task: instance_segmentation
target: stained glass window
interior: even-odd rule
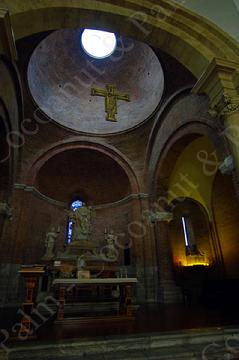
[[[68,220],[67,229],[67,243],[69,244],[71,242],[72,238],[72,221],[70,220]],[[79,208],[84,205],[84,202],[81,200],[76,200],[71,203],[71,210],[75,211]]]

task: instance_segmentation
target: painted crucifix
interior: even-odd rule
[[[91,91],[91,95],[94,96],[101,96],[105,97],[105,104],[106,120],[109,121],[115,122],[117,121],[116,117],[117,111],[117,100],[130,101],[130,98],[128,94],[123,94],[117,91],[116,86],[114,85],[107,84],[106,86],[106,90],[97,88],[92,88]]]

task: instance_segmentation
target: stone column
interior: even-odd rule
[[[158,284],[157,268],[156,251],[155,238],[154,234],[154,230],[151,223],[149,214],[151,213],[150,210],[149,198],[141,198],[141,219],[144,230],[143,243],[144,254],[145,276],[146,295],[146,299],[148,303],[153,303],[157,302]]]
[[[137,303],[145,303],[147,298],[146,293],[147,286],[145,280],[145,258],[144,245],[143,236],[140,236],[141,228],[136,230],[130,225],[133,223],[137,223],[141,224],[142,213],[141,212],[140,199],[136,198],[132,200],[131,204],[132,206],[132,218],[128,227],[128,235],[130,243],[131,253],[131,266],[135,267],[135,272],[134,276],[136,276],[138,280],[137,289]],[[137,230],[139,230],[139,234],[137,234]],[[138,236],[135,236],[135,232],[136,234]]]
[[[155,246],[154,236],[149,217],[149,201],[148,196],[141,196],[137,199],[132,200],[133,220],[130,227],[130,233],[133,244],[134,259],[136,270],[136,275],[139,282],[137,291],[138,301],[144,303],[153,303],[157,302],[157,284],[158,286]]]
[[[215,108],[214,113],[211,111],[213,116],[214,115],[223,119],[225,128],[224,134],[228,140],[230,147],[233,160],[234,166],[236,170],[237,174],[239,174],[239,96],[232,98],[224,94],[223,96],[218,104]]]
[[[199,94],[207,94],[210,100],[210,107],[209,112],[214,118],[221,119],[224,123],[224,131],[220,135],[226,137],[229,145],[235,171],[234,178],[234,182],[237,194],[239,199],[239,64],[237,63],[222,59],[216,59],[215,57],[194,87],[193,92]]]
[[[6,220],[11,218],[12,216],[12,211],[8,204],[5,202],[0,202],[0,241],[1,239],[2,233],[4,224]]]
[[[178,303],[182,302],[182,296],[180,288],[176,286],[174,278],[173,269],[171,249],[170,245],[169,236],[169,223],[172,219],[172,213],[168,212],[157,212],[152,216],[152,221],[155,225],[155,232],[157,251],[158,262],[159,284],[159,292],[158,297],[160,303]]]

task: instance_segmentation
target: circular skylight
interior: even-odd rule
[[[85,29],[82,34],[81,40],[83,48],[87,54],[91,56],[92,57],[100,59],[105,58],[111,55],[114,51],[116,47],[116,37],[114,33],[107,32],[98,30]]]

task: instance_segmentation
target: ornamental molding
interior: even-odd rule
[[[31,193],[38,198],[56,206],[63,208],[68,209],[68,204],[51,198],[43,194],[33,186],[29,186],[25,184],[15,183],[14,186],[15,189],[30,193]],[[136,194],[131,194],[125,197],[124,198],[112,203],[108,203],[99,205],[93,205],[92,208],[96,210],[105,208],[116,207],[119,205],[122,205],[129,202],[129,201],[136,200],[142,200],[147,199],[149,198],[149,194],[145,193],[134,193]]]
[[[173,220],[173,214],[170,212],[163,211],[159,212],[161,211],[157,211],[153,213],[152,213],[150,217],[151,223],[164,222],[169,222]]]

